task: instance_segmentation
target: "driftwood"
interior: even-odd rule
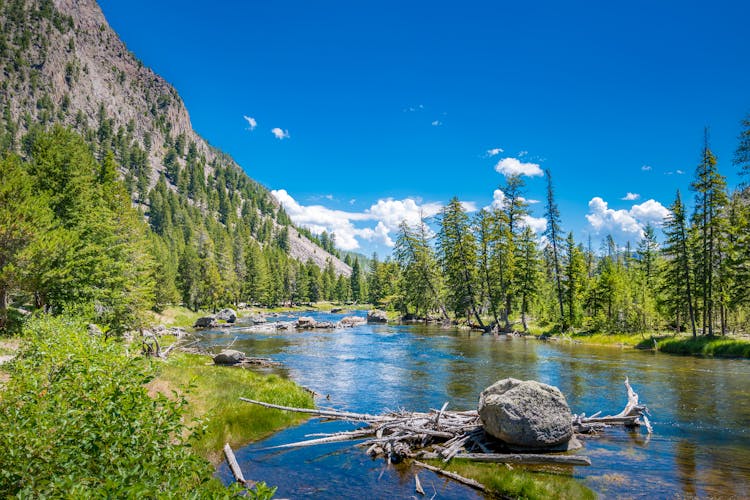
[[[632,388],[626,376],[625,383],[628,398],[628,402],[623,410],[619,414],[600,417],[601,412],[596,413],[590,417],[585,417],[585,415],[578,415],[574,416],[573,421],[574,428],[576,432],[586,434],[599,431],[611,425],[623,425],[627,427],[636,427],[641,425],[645,426],[650,435],[653,431],[647,416],[649,413],[646,405],[639,403],[639,396]]]
[[[415,459],[437,459],[447,462],[455,458],[479,462],[502,463],[510,468],[510,464],[524,464],[566,466],[588,466],[592,463],[586,456],[545,453],[507,453],[508,449],[504,444],[484,432],[477,410],[447,411],[447,401],[440,410],[425,412],[414,412],[400,411],[374,415],[326,409],[315,409],[288,407],[240,397],[241,401],[269,408],[302,413],[327,419],[363,423],[364,427],[349,431],[308,435],[309,439],[265,449],[300,447],[348,441],[357,441],[356,445],[365,448],[368,455],[385,458],[389,464],[411,459],[414,464],[468,485],[482,491],[486,491],[485,487],[475,481],[421,462]],[[625,383],[629,401],[621,413],[602,417],[600,411],[590,417],[580,414],[573,417],[573,429],[579,433],[595,433],[613,425],[635,426],[644,425],[650,434],[652,430],[646,415],[648,411],[626,379]],[[415,476],[417,493],[422,488],[419,479]]]
[[[434,472],[438,474],[443,475],[461,483],[469,486],[483,492],[487,492],[487,488],[482,484],[474,480],[461,476],[458,474],[415,460],[413,463],[418,466]]]
[[[227,462],[234,476],[236,481],[246,486],[251,486],[255,484],[253,481],[246,480],[230,445],[226,443],[223,449]]]

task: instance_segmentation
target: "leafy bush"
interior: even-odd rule
[[[192,453],[185,437],[189,433],[181,420],[184,402],[182,398],[150,397],[144,386],[152,377],[153,368],[146,359],[126,357],[122,344],[115,341],[89,336],[84,326],[64,317],[39,316],[30,320],[24,328],[25,343],[12,367],[11,379],[0,399],[0,496],[45,497],[215,498],[233,496],[239,487],[227,489],[212,477],[213,469],[205,460]]]

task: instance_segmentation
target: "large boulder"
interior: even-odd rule
[[[375,309],[368,311],[367,317],[367,323],[387,323],[387,313],[384,311]]]
[[[247,322],[254,324],[263,324],[267,322],[266,318],[260,314],[257,314],[247,317]]]
[[[214,316],[208,316],[202,317],[197,319],[194,325],[194,328],[214,328],[218,326],[218,324]]]
[[[228,323],[234,323],[237,318],[237,314],[232,308],[226,308],[218,312],[215,319],[226,321]]]
[[[223,350],[213,358],[214,364],[225,365],[231,365],[236,364],[242,362],[245,358],[245,354],[239,351],[235,350],[227,349],[228,350]]]
[[[540,449],[555,447],[566,443],[573,437],[572,414],[564,396],[558,388],[534,381],[522,381],[510,378],[498,381],[481,393],[478,410],[485,432],[511,445],[524,448]]]
[[[365,318],[357,316],[348,316],[343,318],[339,321],[339,325],[344,328],[348,327],[352,327],[365,324],[367,321]]]

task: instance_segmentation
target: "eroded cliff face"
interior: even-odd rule
[[[134,203],[140,204],[148,217],[148,192],[164,174],[171,189],[181,194],[187,202],[204,210],[206,217],[216,217],[208,196],[189,192],[187,185],[200,184],[211,190],[211,179],[218,169],[246,175],[231,157],[212,147],[193,130],[186,107],[175,89],[132,54],[108,24],[98,4],[93,0],[9,0],[0,5],[2,28],[0,35],[0,108],[3,112],[0,124],[9,132],[2,134],[2,146],[22,150],[21,137],[36,124],[46,126],[59,123],[79,131],[103,154],[112,150],[117,157],[121,175],[129,181]],[[279,213],[280,207],[269,191],[248,178],[227,186],[229,192],[241,183],[244,190],[228,194],[241,198],[234,207],[239,215],[251,196],[259,198],[255,204],[266,208],[258,214],[263,218],[271,217],[276,228],[288,224],[288,219]],[[311,259],[322,267],[330,257],[338,274],[350,274],[351,268],[291,228],[289,254],[302,262]]]

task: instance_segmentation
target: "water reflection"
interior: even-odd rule
[[[203,345],[217,350],[237,337],[233,347],[254,356],[267,356],[283,362],[291,378],[321,394],[331,397],[321,404],[370,413],[399,408],[422,410],[440,407],[445,400],[455,409],[475,408],[480,390],[501,378],[534,379],[560,387],[574,412],[619,412],[627,401],[623,381],[626,375],[651,411],[655,433],[650,440],[640,431],[613,429],[600,438],[586,440],[583,452],[592,458],[593,465],[573,472],[605,497],[732,496],[750,498],[750,396],[747,388],[750,364],[743,360],[719,360],[677,357],[629,350],[497,337],[420,325],[409,326],[367,325],[345,330],[261,334],[235,329],[207,333]],[[387,497],[412,497],[412,477],[402,469],[383,469],[383,461],[372,461],[360,451],[345,445],[279,452],[262,452],[259,448],[303,438],[304,433],[330,431],[332,424],[311,422],[240,450],[238,459],[247,461],[252,474],[280,487],[279,496],[363,496],[376,491]],[[419,476],[435,487],[440,497],[466,498],[474,493],[426,473]],[[338,320],[342,315],[316,315],[319,320]]]

